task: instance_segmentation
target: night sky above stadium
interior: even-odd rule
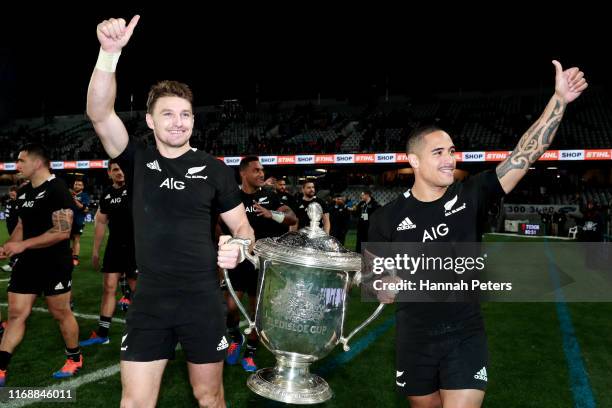
[[[601,10],[557,10],[558,17],[527,10],[480,9],[477,17],[469,17],[470,11],[450,10],[442,17],[420,11],[360,10],[358,15],[295,4],[274,9],[228,7],[224,10],[200,9],[188,4],[171,3],[162,8],[105,6],[105,10],[87,11],[38,9],[33,16],[18,11],[1,27],[3,40],[0,44],[0,120],[46,114],[76,114],[84,111],[86,87],[98,53],[95,27],[103,18],[116,16],[128,19],[135,13],[141,14],[141,20],[119,63],[118,72],[119,90],[117,110],[130,110],[130,95],[134,94],[133,109],[143,109],[148,88],[157,79],[175,79],[187,82],[194,90],[197,105],[219,104],[223,99],[238,98],[247,103],[254,101],[257,83],[260,101],[295,99],[340,98],[384,94],[387,84],[391,94],[423,94],[435,92],[547,87],[552,87],[554,70],[550,60],[557,57],[565,66],[580,65],[592,85],[606,86],[610,83],[607,59],[609,35],[606,31],[610,21]]]

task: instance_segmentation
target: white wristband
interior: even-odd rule
[[[102,71],[109,72],[115,72],[116,68],[121,52],[115,53],[111,53],[107,52],[100,48],[98,59],[95,68],[96,68]]]
[[[285,216],[285,215],[283,212],[279,211],[271,211],[273,220],[280,224],[283,223]]]

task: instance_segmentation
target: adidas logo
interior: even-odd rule
[[[482,369],[477,372],[474,376],[475,379],[481,380],[487,382],[487,374],[486,367],[483,367]]]
[[[147,167],[153,170],[157,170],[157,171],[161,172],[161,169],[157,160],[153,160],[155,161],[146,164]]]
[[[64,287],[60,281],[54,288],[54,290],[60,290],[64,289]]]
[[[26,198],[26,194],[24,192],[22,195],[18,197],[18,199],[23,200],[27,199]]]
[[[398,224],[397,231],[407,230],[416,228],[416,225],[408,218],[410,217],[406,217],[399,225]]]
[[[111,197],[110,193],[109,195],[108,193],[106,197],[105,195],[105,199],[110,199]]]
[[[220,342],[217,347],[217,351],[220,351],[225,349],[229,347],[229,345],[225,337],[226,336],[223,336]]]

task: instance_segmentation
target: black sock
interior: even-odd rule
[[[78,347],[72,349],[67,347],[65,351],[67,358],[72,360],[75,362],[80,362],[81,358],[81,352],[80,347],[76,346]]]
[[[228,328],[228,334],[230,338],[231,342],[241,343],[242,341],[242,336],[238,325],[236,325],[236,326]]]
[[[99,322],[99,326],[97,331],[97,335],[100,337],[108,337],[112,317],[109,317],[100,315]]]
[[[247,345],[244,354],[244,358],[253,357],[251,358],[255,357],[255,355],[259,341],[258,339],[248,339],[247,341]]]
[[[8,352],[4,351],[0,351],[0,370],[6,370],[10,361],[12,354]]]

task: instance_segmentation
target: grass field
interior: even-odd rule
[[[567,322],[560,324],[558,306],[554,303],[487,303],[482,306],[485,315],[490,351],[489,387],[485,401],[486,407],[556,407],[589,406],[612,407],[610,388],[612,377],[612,305],[608,303],[579,303],[567,304],[573,330],[568,332]],[[406,405],[395,393],[394,340],[393,309],[389,308],[363,332],[357,335],[352,352],[344,353],[338,346],[332,354],[314,365],[314,371],[322,374],[334,391],[333,399],[320,407],[397,407]],[[7,387],[43,387],[58,384],[50,375],[64,363],[63,344],[57,325],[48,314],[42,311],[34,311],[29,319],[26,336],[11,361]],[[117,366],[119,359],[119,345],[123,324],[115,321],[111,328],[111,344],[84,349],[84,369],[74,379],[64,380],[65,385],[77,385],[77,403],[69,406],[90,407],[119,406],[121,387]],[[81,265],[74,271],[73,284],[76,312],[94,317],[78,317],[82,340],[96,327],[101,289],[101,275],[92,270],[90,259],[93,227],[88,225],[82,240]],[[165,373],[158,407],[193,407],[198,405],[192,397],[183,356],[179,350],[176,360],[170,363]],[[282,405],[256,396],[246,386],[247,375],[240,366],[226,366],[224,373],[226,399],[230,407],[278,407]],[[575,402],[572,390],[581,379],[572,375],[564,349],[568,336],[574,338],[580,349],[570,348],[569,362],[582,362],[588,378],[586,391],[592,392],[594,404]],[[350,331],[374,309],[375,303],[361,303],[359,291],[353,291],[346,326]],[[256,360],[259,367],[273,366],[274,357],[261,346]],[[5,223],[0,223],[0,242],[6,239]],[[5,283],[10,275],[0,271],[0,281]],[[6,304],[6,291],[1,291],[0,302]],[[354,234],[350,234],[348,246],[354,245]],[[57,406],[61,404],[39,403],[35,406]],[[2,305],[2,317],[6,319],[6,307]],[[119,310],[115,317],[124,318],[124,314]],[[36,306],[44,308],[44,302],[39,301]]]

